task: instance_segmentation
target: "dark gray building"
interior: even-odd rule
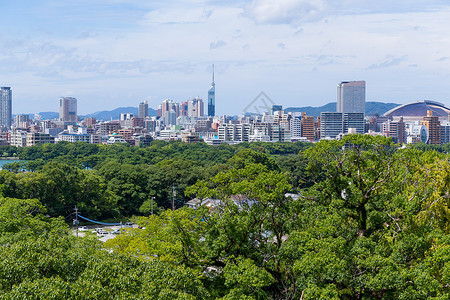
[[[346,134],[350,128],[354,128],[356,131],[356,133],[364,134],[364,127],[365,123],[364,118],[364,113],[344,113],[343,116],[343,133]]]
[[[320,137],[321,139],[328,138],[336,138],[339,134],[343,133],[343,115],[342,113],[334,112],[322,112],[320,116]]]
[[[0,127],[3,128],[9,129],[11,127],[12,121],[12,91],[10,87],[1,87],[0,90]]]

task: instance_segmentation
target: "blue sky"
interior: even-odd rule
[[[430,99],[450,105],[450,4],[446,1],[431,0],[427,1],[405,0],[392,1],[332,0],[255,0],[251,1],[197,0],[173,1],[109,0],[75,1],[47,0],[3,0],[0,39],[0,85],[13,87],[13,113],[30,113],[44,111],[57,111],[59,96],[77,97],[79,114],[125,106],[137,106],[140,101],[148,100],[150,106],[156,108],[166,97],[180,102],[198,96],[205,100],[211,81],[211,64],[215,63],[216,77],[216,114],[239,114],[263,90],[274,102],[285,106],[319,106],[336,100],[336,84],[346,80],[367,80],[367,101],[406,103],[415,100]]]

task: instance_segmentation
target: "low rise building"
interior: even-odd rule
[[[22,130],[12,130],[9,135],[9,142],[11,146],[20,147],[26,147],[26,142],[27,132]]]
[[[70,143],[81,142],[90,143],[91,141],[91,135],[87,134],[66,133],[61,133],[58,135],[58,139],[61,141],[72,142]]]
[[[26,147],[30,147],[35,145],[38,144],[55,143],[55,138],[52,136],[48,134],[36,132],[31,132],[33,133],[27,133],[26,138]]]

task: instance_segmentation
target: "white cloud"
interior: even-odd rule
[[[382,61],[378,63],[373,64],[366,69],[371,70],[385,68],[396,66],[403,62],[407,60],[407,56],[405,55],[400,57],[390,56],[390,55],[387,57]]]
[[[227,45],[227,43],[221,40],[220,40],[216,42],[211,42],[210,45],[210,49],[213,50]]]
[[[250,4],[245,7],[244,15],[252,19],[258,23],[267,24],[289,24],[295,26],[299,26],[306,23],[320,20],[327,17],[345,14],[355,15],[360,14],[374,14],[387,13],[394,14],[399,13],[422,12],[437,11],[448,7],[448,3],[443,0],[431,0],[425,2],[421,0],[399,0],[395,1],[387,0],[370,1],[364,0],[267,0],[253,0]]]
[[[121,105],[123,99],[153,99],[153,106],[165,97],[180,100],[198,95],[204,97],[210,82],[210,64],[216,63],[217,105],[221,113],[238,113],[239,106],[255,96],[263,89],[278,102],[286,106],[323,104],[335,100],[335,84],[341,80],[366,79],[368,83],[368,99],[378,98],[383,101],[383,93],[411,99],[414,92],[411,87],[429,84],[431,93],[427,98],[439,100],[438,93],[449,92],[450,62],[447,51],[450,47],[450,9],[422,9],[404,10],[405,1],[401,0],[393,7],[384,0],[376,5],[360,0],[277,1],[255,0],[249,4],[230,4],[224,1],[208,2],[195,0],[191,2],[179,2],[147,8],[133,15],[139,16],[126,28],[122,28],[111,18],[112,26],[93,28],[82,23],[67,35],[41,34],[37,36],[13,36],[3,31],[0,46],[0,82],[14,86],[17,112],[21,111],[20,103],[28,98],[33,99],[39,109],[49,102],[47,110],[54,109],[57,96],[66,91],[77,91],[81,112],[88,109],[82,103],[95,104],[100,111],[105,103],[111,108]],[[383,87],[397,85],[389,89],[370,89],[377,84]],[[308,103],[297,103],[300,99],[307,99]],[[128,0],[117,0],[116,3],[127,3]]]
[[[304,22],[314,21],[322,18],[327,9],[327,6],[324,1],[320,0],[280,0],[276,1],[270,0],[253,0],[251,4],[247,6],[244,14],[259,23],[278,24],[300,24]]]

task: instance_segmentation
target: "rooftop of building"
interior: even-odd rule
[[[427,100],[419,100],[421,101],[416,101],[409,103],[401,105],[390,110],[383,115],[387,117],[401,117],[399,116],[408,117],[422,117],[427,116],[427,111],[431,110],[433,112],[433,116],[438,116],[439,118],[443,118],[447,119],[450,113],[450,109],[443,104],[435,101]]]

